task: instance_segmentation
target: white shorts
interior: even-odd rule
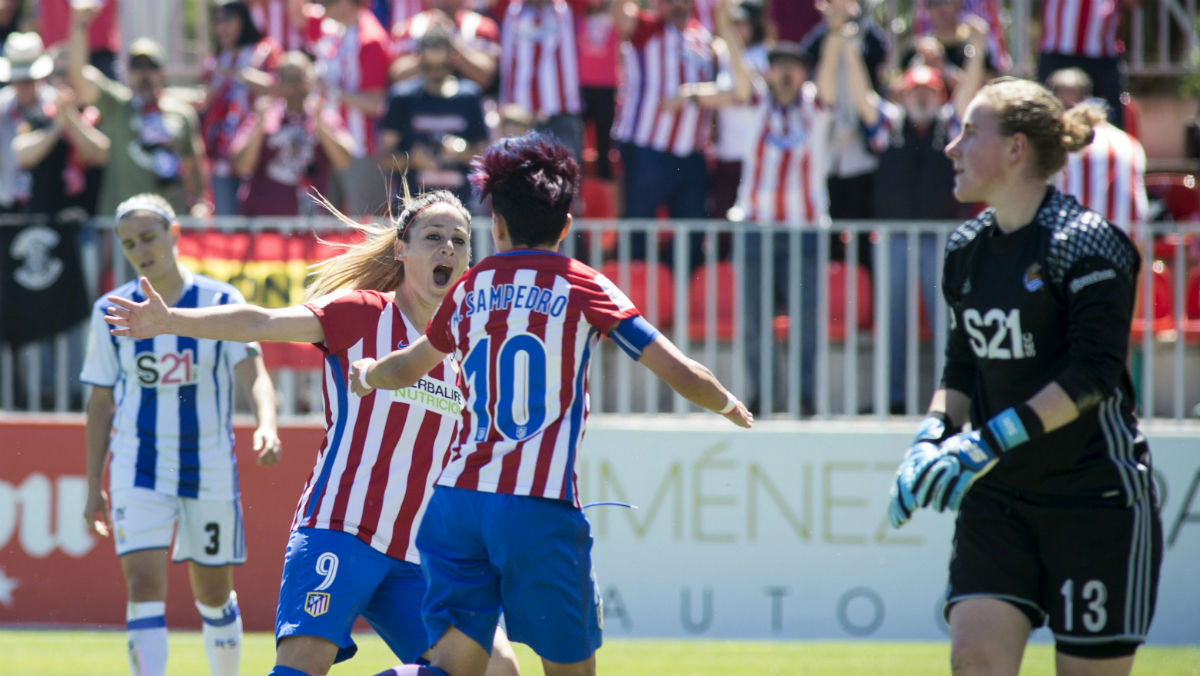
[[[148,549],[165,549],[170,546],[173,532],[178,525],[172,561],[193,561],[206,567],[245,563],[246,557],[245,538],[240,500],[207,500],[179,497],[144,488],[133,487],[114,490],[111,495],[112,519],[117,556]]]

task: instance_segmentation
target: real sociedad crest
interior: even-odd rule
[[[329,607],[330,599],[330,594],[323,592],[317,592],[313,591],[307,593],[304,606],[305,612],[313,617],[317,617],[326,613]]]
[[[1040,273],[1040,267],[1039,263],[1035,262],[1026,269],[1023,279],[1024,287],[1031,293],[1039,290],[1043,285],[1043,280]]]

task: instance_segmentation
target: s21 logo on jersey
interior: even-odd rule
[[[181,353],[170,352],[166,353],[140,353],[135,358],[139,382],[144,387],[189,385],[198,382],[199,375],[193,350],[186,350]]]
[[[962,313],[964,329],[969,337],[972,350],[978,358],[997,360],[1021,359],[1035,356],[1036,352],[1032,334],[1024,334],[1021,329],[1020,309],[1005,311],[994,308],[982,313],[972,307]]]

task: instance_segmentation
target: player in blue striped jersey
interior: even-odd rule
[[[103,318],[110,303],[105,293],[94,305],[82,381],[92,387],[87,409],[87,461],[88,495],[84,517],[99,536],[113,532],[128,591],[127,630],[131,673],[135,676],[162,675],[166,669],[167,643],[164,615],[167,586],[167,549],[177,526],[172,560],[189,562],[189,576],[202,624],[211,674],[237,674],[243,628],[232,586],[232,565],[244,563],[246,554],[232,432],[233,385],[235,380],[249,390],[258,425],[252,438],[260,466],[278,463],[280,447],[276,426],[274,390],[257,345],[168,335],[142,340],[112,337]],[[157,195],[141,194],[124,201],[116,211],[116,237],[139,278],[145,276],[174,307],[200,307],[246,302],[234,287],[188,271],[176,260],[179,225],[169,204]],[[141,300],[136,279],[112,293]],[[103,490],[102,475],[111,452],[109,495]]]

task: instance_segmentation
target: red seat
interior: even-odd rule
[[[618,262],[611,260],[603,263],[599,271],[624,291],[641,313],[660,330],[670,328],[673,322],[675,297],[674,282],[670,268],[660,263],[649,263],[642,261],[628,261],[628,285],[623,284]],[[650,286],[650,277],[649,272],[652,266],[656,270],[657,302],[657,316],[651,315],[649,310]]]
[[[1200,190],[1194,175],[1185,173],[1155,173],[1146,175],[1145,180],[1147,195],[1149,199],[1161,201],[1170,220],[1177,222],[1200,222]],[[1174,261],[1175,249],[1179,244],[1179,237],[1175,235],[1168,235],[1155,238],[1154,257],[1168,261]]]
[[[1189,342],[1200,342],[1200,265],[1190,271],[1185,285],[1184,304],[1185,315],[1183,328],[1185,340]]]
[[[1154,334],[1174,330],[1173,285],[1169,270],[1162,261],[1155,260],[1152,267],[1153,293],[1152,291],[1153,305],[1148,329]],[[1132,324],[1132,340],[1136,343],[1141,341],[1147,328],[1147,324],[1142,307],[1141,277],[1136,292],[1134,313]]]
[[[583,204],[581,216],[586,218],[607,219],[616,218],[617,214],[616,205],[616,192],[614,184],[610,181],[594,178],[583,178],[580,193]]]
[[[829,314],[828,320],[829,340],[837,342],[844,341],[847,333],[846,322],[847,299],[846,294],[846,264],[841,261],[833,261],[829,263],[828,274]],[[873,304],[871,275],[863,266],[855,264],[853,268],[857,278],[857,319],[856,324],[860,334],[871,331],[873,327]],[[782,315],[775,318],[773,328],[778,339],[785,340],[790,326],[789,317]]]
[[[847,270],[845,262],[834,261],[829,264],[828,280],[829,304],[829,338],[835,341],[844,341],[847,332],[846,327],[847,300],[846,295]],[[863,266],[855,264],[852,269],[857,278],[857,310],[856,325],[860,332],[870,331],[873,326],[873,301],[870,275]]]
[[[739,305],[736,295],[734,267],[730,261],[720,261],[713,268],[704,263],[694,271],[689,282],[688,297],[689,310],[688,315],[688,335],[690,340],[700,341],[705,339],[706,314],[715,312],[716,338],[723,341],[733,340],[736,311]],[[715,274],[716,300],[708,298],[707,289],[709,274]]]

